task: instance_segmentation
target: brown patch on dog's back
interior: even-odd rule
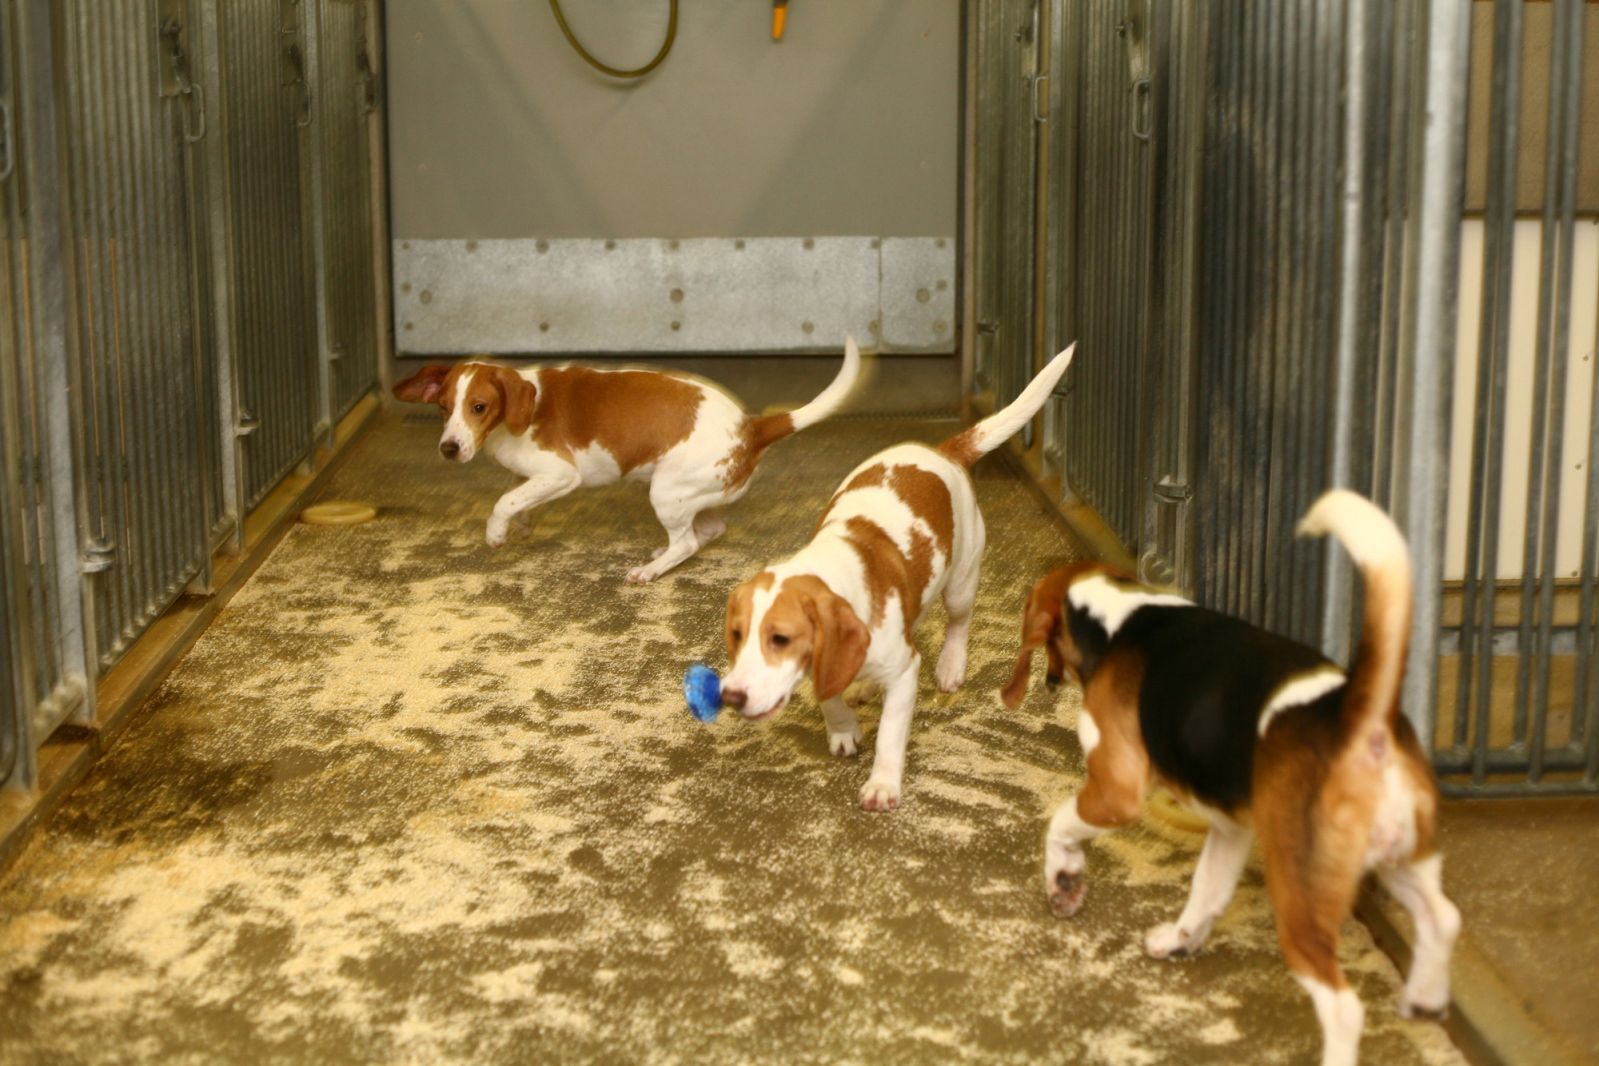
[[[534,440],[543,448],[569,458],[574,453],[598,444],[614,457],[623,474],[658,460],[664,453],[690,436],[704,393],[698,385],[664,373],[638,370],[600,371],[585,367],[561,367],[540,370],[538,379],[539,393],[534,413]]]
[[[881,527],[862,516],[853,516],[846,521],[846,540],[861,558],[872,605],[871,627],[875,628],[884,618],[889,592],[897,593],[900,600],[906,639],[910,642],[915,623],[922,610],[922,596],[931,580],[933,559],[933,540],[918,530],[912,530],[909,556],[903,554],[897,544]]]
[[[843,496],[858,489],[881,486],[886,483],[888,469],[884,463],[875,463],[858,472],[830,498],[829,502],[823,509],[813,533],[813,537],[827,521],[836,505]]]
[[[893,466],[889,472],[888,487],[904,502],[914,515],[930,528],[941,552],[948,558],[953,542],[954,520],[953,504],[948,484],[938,474],[921,467],[906,464]]]

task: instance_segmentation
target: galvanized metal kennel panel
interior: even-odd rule
[[[307,221],[308,190],[303,179],[310,127],[315,114],[304,25],[315,14],[283,0],[238,0],[213,4],[218,40],[220,96],[225,118],[214,148],[226,177],[224,198],[214,219],[227,235],[228,253],[223,261],[232,288],[228,318],[220,323],[235,374],[238,487],[237,515],[252,506],[304,457],[311,446],[316,398],[312,262]]]
[[[1075,339],[1080,345],[1064,399],[1047,412],[1044,454],[1068,497],[1092,506],[1137,558],[1143,578],[1182,586],[1203,602],[1346,655],[1354,585],[1344,559],[1321,544],[1295,543],[1292,523],[1331,485],[1355,486],[1391,508],[1412,538],[1420,566],[1407,711],[1430,737],[1435,701],[1447,418],[1461,202],[1468,28],[1466,6],[1449,0],[1281,0],[1057,0],[1049,48],[1051,92],[1044,239],[1046,341],[1015,361],[1021,367]],[[1007,60],[978,43],[976,61],[999,70]],[[977,249],[978,293],[994,262]],[[1005,127],[1003,115],[978,119]]]
[[[199,272],[188,193],[188,143],[199,134],[199,102],[180,91],[189,44],[180,16],[171,12],[156,26],[153,6],[141,0],[74,0],[59,6],[70,217],[79,456],[84,499],[85,569],[92,578],[97,657],[106,666],[209,565],[212,480],[201,472],[216,459],[209,427],[216,425],[216,395],[202,359],[201,310],[196,300]]]
[[[997,407],[1019,395],[1035,365],[1033,298],[1035,228],[1036,126],[1040,119],[1040,95],[1048,83],[1037,80],[1040,0],[984,0],[975,6],[972,20],[979,53],[989,61],[978,66],[976,107],[983,118],[977,127],[975,254],[977,261],[975,380],[980,390],[988,392]]]
[[[52,12],[47,2],[10,0],[0,6],[0,202],[4,255],[0,268],[0,305],[8,312],[0,339],[0,451],[3,456],[0,555],[8,594],[0,603],[8,611],[9,693],[15,695],[0,712],[0,728],[19,745],[1,761],[0,785],[28,784],[34,778],[36,745],[68,716],[87,721],[93,710],[83,593],[77,551],[77,490],[73,474],[65,275],[61,270],[65,200],[58,163]]]
[[[371,386],[376,376],[372,220],[352,217],[372,208],[366,119],[371,87],[360,67],[366,39],[360,6],[338,0],[5,0],[0,5],[0,469],[0,600],[7,612],[0,648],[0,784],[32,784],[38,745],[69,715],[93,725],[95,682],[179,595],[209,591],[211,551],[231,532],[240,537],[243,513],[313,448],[317,417],[329,418],[315,346],[317,278],[328,277],[352,357],[332,387],[335,418]],[[310,234],[319,221],[305,176],[325,152],[324,166],[341,172],[329,195],[335,207],[321,258],[310,256]],[[311,45],[323,11],[340,60],[329,71],[333,99],[319,106]],[[335,128],[321,138],[306,129],[324,111]],[[239,447],[238,432],[260,424],[263,434]]]
[[[377,349],[374,264],[372,178],[368,132],[369,117],[380,105],[376,66],[368,45],[368,29],[375,20],[369,0],[326,0],[317,7],[318,27],[316,51],[319,115],[313,134],[319,139],[316,188],[318,309],[327,406],[321,419],[329,427],[369,390],[376,377]]]

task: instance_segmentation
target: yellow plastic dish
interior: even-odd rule
[[[372,505],[355,501],[334,500],[317,503],[304,509],[301,514],[301,520],[306,523],[316,525],[347,526],[362,524],[376,518],[377,510]]]

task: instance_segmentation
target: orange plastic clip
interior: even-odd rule
[[[787,8],[787,0],[774,0],[774,5],[772,21],[772,37],[774,41],[781,40],[785,31]]]

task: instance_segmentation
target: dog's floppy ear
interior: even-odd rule
[[[1052,683],[1059,681],[1064,666],[1052,639],[1059,625],[1069,573],[1059,569],[1040,580],[1033,588],[1024,611],[1022,629],[1022,643],[1012,675],[1001,691],[1001,699],[1006,707],[1013,710],[1020,704],[1027,690],[1033,652],[1041,645],[1046,645],[1049,662],[1049,678]]]
[[[742,642],[748,635],[748,628],[752,611],[755,580],[751,579],[739,584],[730,593],[726,609],[724,631],[728,655],[728,660],[730,664],[735,660]],[[737,631],[738,638],[734,639]]]
[[[451,366],[440,364],[431,364],[424,367],[411,377],[393,386],[392,393],[395,397],[403,402],[416,403],[436,403],[442,393],[444,379],[451,370]]]
[[[805,601],[805,610],[813,625],[812,683],[817,701],[824,701],[841,695],[863,666],[870,641],[870,633],[846,601],[829,590]]]
[[[515,436],[524,433],[530,428],[537,389],[533,384],[512,368],[495,366],[491,371],[493,378],[502,396],[503,423],[508,432]]]

